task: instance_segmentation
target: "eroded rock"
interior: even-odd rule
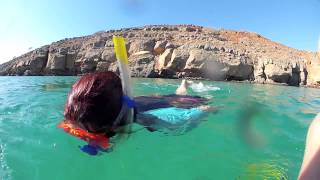
[[[297,86],[301,85],[320,86],[320,58],[315,53],[296,50],[271,41],[255,33],[213,29],[191,25],[155,25],[139,28],[124,28],[119,30],[101,31],[89,36],[64,39],[31,51],[4,64],[0,65],[0,75],[75,75],[97,71],[110,71],[119,72],[112,41],[113,35],[123,34],[126,38],[126,44],[129,54],[130,67],[134,76],[139,77],[182,77],[205,78],[216,80],[226,80],[253,81],[259,83],[282,83]]]
[[[167,70],[173,71],[176,72],[181,72],[185,66],[189,56],[189,51],[184,49],[174,49],[172,53],[171,59],[167,64],[165,68]]]
[[[102,61],[105,61],[111,63],[116,61],[116,56],[113,50],[113,48],[105,48],[102,54],[102,58],[101,56]]]
[[[155,44],[155,40],[153,39],[150,39],[146,40],[137,40],[131,43],[130,46],[129,50],[129,54],[133,54],[140,51],[148,51],[152,52],[154,48]]]
[[[106,62],[103,61],[99,62],[98,62],[96,67],[96,71],[99,72],[103,72],[108,71],[110,64],[110,62]]]
[[[163,53],[165,50],[166,44],[167,46],[167,41],[157,41],[154,47],[154,53],[155,55],[159,55]]]
[[[202,77],[207,78],[213,80],[226,80],[227,74],[229,70],[228,66],[224,63],[219,60],[219,56],[217,54],[200,49],[194,49],[190,51],[190,55],[186,63],[184,70],[186,72],[186,76],[197,77]]]
[[[49,73],[55,73],[60,74],[65,71],[66,65],[66,56],[58,53],[49,53],[48,59],[46,67],[46,71]]]
[[[155,77],[156,75],[155,71],[154,70],[154,55],[151,53],[137,53],[134,55],[130,56],[129,60],[130,64],[131,71],[131,75],[135,77]]]
[[[170,60],[171,60],[171,56],[172,56],[173,49],[166,49],[163,54],[162,54],[156,59],[155,66],[155,70],[161,73],[162,70],[165,69],[165,68]]]

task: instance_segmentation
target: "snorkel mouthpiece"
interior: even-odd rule
[[[127,96],[123,96],[122,99],[123,103],[124,103],[130,108],[134,108],[135,106],[135,101],[129,97]]]
[[[82,151],[90,155],[94,156],[98,154],[99,150],[98,148],[89,144],[87,145],[85,145],[81,147],[79,147],[81,151]]]

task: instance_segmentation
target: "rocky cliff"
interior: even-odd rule
[[[223,80],[250,81],[260,83],[281,83],[295,86],[306,85],[315,87],[320,85],[320,57],[315,53],[297,50],[269,40],[255,33],[213,29],[194,25],[157,25],[138,28],[128,28],[117,30],[101,31],[89,36],[64,39],[31,51],[4,64],[0,65],[0,75],[77,75],[97,71],[118,71],[115,55],[113,49],[112,36],[121,34],[126,38],[131,70],[134,77],[155,77],[178,78],[189,77],[216,80]]]

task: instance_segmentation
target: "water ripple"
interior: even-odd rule
[[[6,159],[5,153],[6,149],[6,145],[2,143],[1,142],[0,140],[0,177],[1,177],[6,180],[10,180],[11,178],[11,170],[7,164]]]
[[[52,169],[57,169],[61,175],[67,174],[73,177],[108,177],[116,179],[122,175],[115,166],[119,165],[128,167],[134,171],[127,171],[128,175],[134,174],[138,170],[148,172],[152,175],[158,173],[154,169],[165,167],[169,175],[173,174],[182,176],[185,172],[194,173],[194,177],[205,177],[206,174],[198,174],[204,167],[208,167],[224,174],[224,176],[218,176],[217,179],[231,179],[237,176],[241,179],[251,178],[255,179],[271,177],[286,179],[296,179],[303,153],[305,135],[309,124],[320,108],[320,90],[314,89],[277,86],[201,81],[202,85],[191,88],[189,93],[210,98],[211,105],[221,107],[216,114],[210,114],[198,123],[194,128],[184,127],[175,132],[151,133],[144,131],[138,132],[125,142],[120,144],[117,149],[106,158],[94,159],[88,157],[79,152],[77,148],[81,141],[66,135],[56,128],[56,124],[63,118],[63,108],[69,89],[79,77],[0,77],[0,175],[8,179],[18,179],[22,176],[27,179],[52,179]],[[182,81],[178,80],[153,79],[133,79],[135,95],[172,94]],[[258,135],[266,142],[261,149],[254,151],[245,143],[246,137],[242,135]],[[190,157],[196,157],[210,152],[217,152],[218,155],[193,158],[191,165],[188,161]],[[98,173],[96,168],[107,166],[109,174]],[[71,167],[60,159],[71,160],[76,165]],[[95,166],[86,166],[85,172],[82,165],[91,163]],[[249,134],[242,133],[238,129],[251,131]],[[141,166],[137,167],[133,160],[139,161]],[[154,157],[154,152],[162,151]],[[181,163],[181,167],[176,165]]]

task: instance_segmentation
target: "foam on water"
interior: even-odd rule
[[[197,83],[192,83],[190,86],[190,87],[193,91],[198,93],[210,91],[219,91],[220,89],[221,88],[211,85],[205,85],[201,82]]]

